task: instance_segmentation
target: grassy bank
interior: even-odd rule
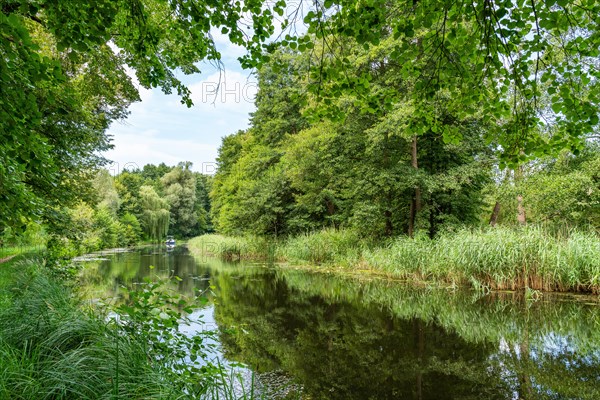
[[[274,258],[274,252],[277,248],[276,242],[268,240],[264,238],[254,236],[250,237],[229,237],[213,234],[193,238],[187,242],[188,247],[196,256],[217,257],[227,261],[247,260],[260,261],[264,261]]]
[[[4,259],[18,255],[22,255],[42,252],[45,248],[45,245],[29,245],[25,246],[20,246],[0,247],[0,261]]]
[[[399,238],[379,245],[361,238],[352,231],[325,230],[265,244],[265,239],[247,238],[228,238],[217,235],[206,235],[190,240],[189,247],[194,254],[208,256],[219,256],[226,259],[269,260],[294,264],[325,265],[343,267],[349,271],[366,270],[404,280],[442,282],[454,285],[465,285],[495,289],[519,289],[526,288],[548,291],[573,291],[600,292],[600,239],[596,234],[573,231],[560,235],[553,235],[538,227],[528,227],[520,229],[497,228],[481,230],[465,230],[443,234],[433,240],[423,237],[415,239]]]
[[[47,272],[40,259],[23,259],[2,265],[5,275],[13,274],[1,282],[0,291],[3,301],[0,311],[0,386],[0,399],[218,399],[242,398],[233,388],[236,384],[228,371],[219,365],[211,364],[206,357],[202,336],[190,336],[177,330],[182,316],[177,310],[183,307],[178,298],[172,297],[156,284],[149,284],[128,293],[129,302],[117,308],[101,308],[80,300],[73,289]],[[253,398],[244,393],[243,398]]]

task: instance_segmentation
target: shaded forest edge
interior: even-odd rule
[[[286,265],[302,265],[312,269],[319,266],[342,273],[379,274],[392,278],[416,282],[434,282],[454,286],[468,286],[482,290],[510,290],[527,289],[547,291],[600,293],[600,252],[599,239],[596,233],[573,230],[559,234],[552,234],[539,227],[507,228],[498,227],[489,229],[473,230],[463,229],[455,232],[442,234],[432,240],[425,236],[419,236],[413,239],[400,237],[384,241],[377,241],[362,237],[355,231],[329,229],[279,240],[262,237],[227,237],[219,235],[205,235],[189,240],[188,247],[195,256],[214,256],[229,260],[246,260],[282,263]]]

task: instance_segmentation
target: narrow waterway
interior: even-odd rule
[[[274,398],[292,396],[310,399],[600,399],[600,306],[594,298],[515,293],[479,294],[475,292],[408,287],[403,284],[385,281],[365,281],[259,265],[224,263],[218,260],[193,258],[182,246],[168,253],[164,247],[148,248],[132,252],[95,254],[92,261],[87,261],[82,272],[82,283],[89,297],[118,300],[124,287],[149,279],[176,277],[179,291],[192,296],[198,290],[205,293],[210,302],[192,316],[200,322],[193,329],[218,329],[218,358],[247,365],[257,383]]]

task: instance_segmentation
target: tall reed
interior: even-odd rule
[[[243,260],[268,260],[274,257],[275,242],[266,238],[254,236],[240,237],[227,237],[215,234],[199,236],[188,241],[188,248],[196,255],[201,256],[218,257],[226,261]]]
[[[303,234],[289,238],[278,246],[276,253],[278,259],[294,263],[331,264],[346,266],[358,263],[363,249],[365,245],[356,231],[350,230],[325,229],[313,233]]]
[[[446,282],[452,284],[494,289],[513,289],[526,288],[549,291],[583,291],[600,292],[600,239],[594,231],[584,232],[574,230],[551,233],[542,227],[533,226],[520,228],[507,228],[499,227],[475,230],[464,229],[456,232],[446,232],[432,240],[422,235],[415,238],[400,237],[378,246],[362,238],[356,231],[327,229],[309,234],[304,234],[273,242],[257,238],[229,238],[218,235],[205,235],[190,241],[190,248],[194,254],[215,255],[228,260],[241,259],[265,260],[269,259],[296,264],[322,264],[362,270],[366,268],[397,278],[409,280]]]
[[[549,235],[538,226],[519,229],[496,228],[483,230],[463,230],[453,233],[445,233],[434,240],[426,239],[413,240],[406,238],[399,238],[389,246],[363,252],[364,262],[374,268],[387,272],[396,277],[429,280],[438,280],[459,284],[483,285],[495,289],[514,289],[527,287],[532,289],[551,291],[598,291],[600,287],[600,240],[594,233],[571,232],[569,236],[557,237]]]

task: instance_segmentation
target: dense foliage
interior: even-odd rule
[[[10,226],[18,230],[29,220],[61,218],[53,214],[55,206],[74,204],[85,190],[85,180],[105,161],[97,154],[111,146],[105,132],[112,121],[126,117],[128,104],[139,99],[138,93],[125,71],[129,67],[144,88],[161,87],[165,93],[178,92],[184,104],[191,105],[190,92],[175,75],[175,70],[188,74],[200,72],[198,62],[208,60],[219,64],[220,56],[210,31],[214,27],[220,29],[232,43],[248,47],[252,59],[259,59],[261,43],[273,33],[273,10],[261,7],[261,2],[231,3],[227,2],[138,0],[130,1],[103,0],[90,2],[41,0],[7,0],[0,3],[0,227]],[[251,19],[252,29],[246,29],[238,22],[247,17]],[[278,3],[273,9],[281,10],[282,4]]]
[[[245,67],[259,66],[260,90],[251,130],[225,142],[219,160],[221,166],[214,190],[215,222],[224,233],[250,232],[280,235],[310,230],[324,226],[354,226],[367,234],[392,235],[424,229],[433,237],[443,226],[477,221],[482,201],[481,188],[491,180],[489,154],[500,156],[495,165],[520,170],[536,157],[567,147],[574,155],[586,149],[586,138],[598,131],[599,69],[598,3],[594,1],[520,2],[501,0],[479,3],[432,0],[409,2],[338,0],[318,1],[306,8],[284,2],[213,3],[200,0],[170,0],[100,1],[94,3],[14,0],[3,2],[0,17],[2,32],[0,71],[2,127],[0,224],[19,230],[29,219],[60,221],[57,205],[76,204],[90,175],[104,161],[96,154],[110,145],[104,132],[113,120],[126,117],[128,105],[139,98],[125,70],[130,67],[142,86],[178,92],[184,104],[191,105],[190,93],[174,72],[197,73],[199,60],[220,61],[210,29],[217,28],[233,42],[250,50],[241,60]],[[187,236],[198,217],[210,226],[204,207],[194,207],[191,203],[173,205],[169,211],[174,231]],[[180,193],[191,193],[191,181],[172,176],[165,195],[174,204]],[[156,213],[146,218],[165,224],[164,207],[155,202]],[[278,40],[267,44],[278,24],[284,32]],[[595,218],[571,216],[577,223]],[[568,191],[581,194],[582,186]],[[303,22],[307,29],[294,29]]]
[[[502,160],[514,165],[532,156],[564,147],[579,151],[587,134],[597,133],[599,121],[600,36],[599,25],[600,4],[596,1],[531,1],[497,0],[482,2],[439,0],[423,0],[408,2],[381,0],[329,0],[315,3],[315,9],[307,13],[304,20],[308,25],[308,35],[297,40],[291,37],[283,43],[310,56],[315,60],[311,82],[311,91],[333,106],[317,111],[322,115],[340,117],[345,113],[333,100],[349,93],[361,94],[358,104],[368,111],[393,107],[406,96],[395,84],[375,91],[373,83],[380,74],[381,66],[396,67],[402,80],[410,81],[413,87],[408,97],[416,107],[409,130],[418,136],[434,127],[445,132],[449,139],[462,137],[460,131],[447,130],[444,120],[436,116],[436,111],[423,106],[443,95],[448,108],[460,117],[473,115],[482,110],[481,118],[490,127],[485,137],[501,146]],[[356,43],[372,53],[384,46],[385,58],[368,57],[372,63],[357,74],[345,72],[356,67],[352,48]]]
[[[71,206],[56,207],[55,212],[58,217],[52,224],[29,223],[23,233],[7,228],[0,237],[0,247],[19,246],[26,250],[33,245],[42,247],[47,243],[52,260],[64,260],[77,255],[109,248],[133,246],[143,241],[163,242],[168,234],[181,238],[186,238],[212,231],[208,215],[211,209],[207,194],[210,190],[211,177],[190,170],[192,163],[186,162],[173,167],[162,164],[157,166],[149,164],[142,169],[124,171],[114,177],[106,170],[100,169],[92,179],[87,182],[90,187],[88,197]]]
[[[315,119],[309,110],[316,101],[306,78],[310,56],[284,50],[279,51],[258,71],[259,89],[250,128],[224,138],[218,157],[218,169],[211,192],[213,220],[217,229],[225,234],[293,235],[329,227],[352,228],[369,237],[393,236],[421,231],[433,238],[441,231],[467,226],[479,226],[488,222],[493,209],[497,211],[492,224],[516,225],[520,198],[524,221],[598,228],[600,211],[598,168],[600,153],[596,138],[589,137],[577,155],[569,151],[521,162],[512,168],[499,169],[503,162],[499,142],[488,140],[493,129],[482,110],[467,114],[451,107],[451,96],[440,89],[431,101],[416,103],[412,98],[416,90],[413,80],[404,78],[400,67],[386,64],[387,52],[399,41],[389,41],[374,49],[353,48],[347,54],[355,61],[345,74],[359,76],[365,68],[379,70],[368,83],[374,93],[382,92],[394,84],[405,96],[389,107],[382,105],[369,114],[361,108],[358,95],[346,93],[342,98],[330,100],[330,104],[343,112],[343,120]],[[418,114],[426,109],[435,116],[426,130],[417,133],[413,130]]]

